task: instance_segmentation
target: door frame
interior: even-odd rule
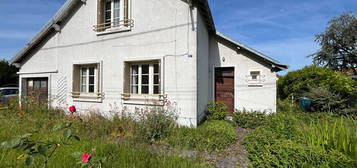
[[[212,94],[213,100],[211,101],[215,101],[216,99],[215,92],[216,94],[216,89],[215,85],[216,79],[216,73],[215,75],[216,69],[221,68],[234,68],[234,86],[233,84],[234,90],[234,103],[233,101],[234,107],[234,112],[236,109],[236,87],[237,77],[236,79],[237,70],[236,65],[222,65],[216,66],[218,65],[213,65],[213,69],[212,74],[213,72],[212,86],[212,90],[213,90]]]
[[[26,94],[23,89],[25,88],[23,87],[27,87],[27,79],[32,78],[47,78],[48,92],[48,107],[52,106],[50,102],[52,93],[51,92],[51,84],[52,80],[51,78],[51,74],[31,74],[21,75],[20,73],[19,82],[19,105],[21,108],[22,104],[21,105],[22,101],[21,101],[23,94]]]

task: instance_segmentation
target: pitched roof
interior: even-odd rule
[[[27,43],[25,47],[16,54],[11,60],[11,64],[20,63],[26,55],[27,54],[43,40],[52,30],[57,28],[58,24],[64,20],[69,14],[70,12],[78,2],[84,2],[87,0],[67,0],[65,3],[55,15],[55,16],[50,19],[49,21],[40,31],[31,41]]]
[[[288,65],[283,64],[276,60],[254,49],[238,41],[234,40],[223,34],[219,32],[217,32],[216,35],[221,38],[237,46],[238,47],[244,48],[246,50],[252,53],[261,58],[265,61],[269,62],[270,63],[280,70],[283,70],[288,69]]]
[[[54,30],[57,29],[60,24],[70,13],[77,3],[81,2],[85,3],[86,0],[67,0],[63,6],[60,9],[41,30],[26,46],[15,55],[10,62],[13,64],[17,63],[21,63],[21,62],[29,52],[39,44],[50,33]],[[239,42],[235,41],[220,33],[216,32],[214,21],[212,15],[209,5],[208,0],[182,0],[195,6],[199,9],[210,32],[224,39],[253,53],[267,61],[271,62],[271,63],[279,68],[279,70],[286,69],[289,67],[284,65],[273,59]]]

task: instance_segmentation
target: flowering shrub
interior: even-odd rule
[[[93,148],[91,152],[91,154],[87,153],[76,152],[72,154],[72,157],[76,159],[78,161],[77,164],[81,165],[82,168],[101,168],[103,167],[103,163],[107,160],[107,158],[98,156],[93,157],[96,153],[96,148]]]
[[[82,158],[82,162],[84,163],[88,163],[90,161],[91,157],[92,156],[86,153],[83,153]]]
[[[165,101],[163,106],[152,107],[152,108],[137,109],[137,113],[139,114],[139,118],[137,130],[140,136],[144,139],[150,142],[153,142],[166,137],[170,134],[172,128],[176,126],[176,121],[177,117],[176,112],[176,107],[175,109],[176,104],[169,101]]]
[[[71,106],[70,105],[69,110],[71,113],[75,113],[76,111],[76,107],[75,106]]]

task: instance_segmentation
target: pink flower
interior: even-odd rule
[[[75,113],[76,111],[76,107],[75,106],[71,106],[70,105],[69,110],[71,113]]]
[[[88,163],[90,161],[91,157],[89,154],[85,153],[83,153],[82,158],[82,162],[84,163]]]

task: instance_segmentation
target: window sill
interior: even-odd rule
[[[161,106],[165,105],[164,104],[163,100],[164,101],[166,97],[167,96],[162,94],[148,95],[150,94],[146,95],[142,94],[143,95],[135,94],[124,93],[123,95],[122,93],[122,99],[124,104],[129,104],[144,105]]]
[[[131,31],[131,27],[130,26],[128,27],[117,27],[109,28],[103,31],[97,32],[97,36],[100,36],[110,34],[116,33],[125,32]]]
[[[103,94],[101,93],[95,93],[91,94],[85,93],[74,93],[73,91],[72,95],[73,101],[78,102],[89,102],[102,103],[103,98]]]

